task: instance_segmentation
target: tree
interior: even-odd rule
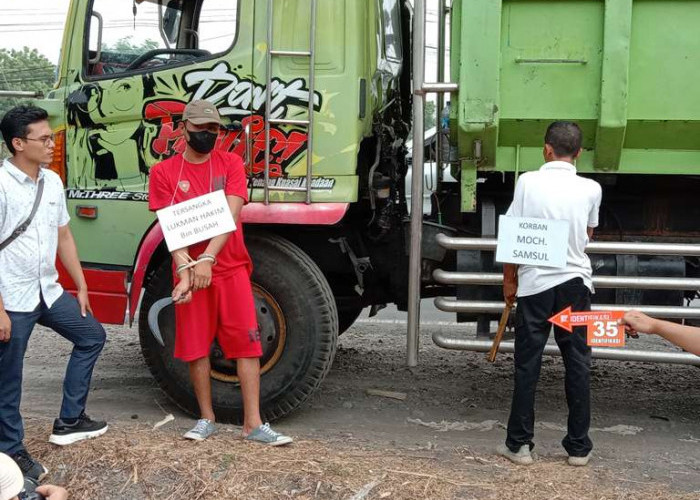
[[[117,40],[114,44],[102,43],[102,50],[105,51],[139,55],[148,51],[160,48],[159,42],[151,39],[145,40],[134,44],[132,35]]]
[[[51,89],[55,80],[55,65],[35,49],[25,47],[20,50],[14,50],[0,49],[0,90],[38,91],[44,93]],[[0,98],[0,116],[13,107],[22,103],[31,102],[32,99]]]

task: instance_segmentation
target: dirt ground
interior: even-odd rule
[[[270,450],[241,441],[237,426],[221,426],[219,435],[199,445],[179,438],[194,422],[168,401],[155,385],[142,360],[135,329],[109,328],[109,340],[96,371],[88,409],[92,417],[108,419],[112,428],[105,437],[60,450],[45,443],[60,403],[62,375],[70,346],[51,331],[36,330],[26,358],[23,410],[28,427],[26,445],[51,468],[50,480],[67,486],[75,499],[192,499],[225,498],[414,499],[425,498],[494,499],[700,499],[700,371],[697,367],[605,361],[593,362],[593,422],[594,458],[588,468],[569,468],[560,442],[565,433],[566,407],[563,392],[563,368],[558,358],[545,358],[538,390],[536,439],[538,459],[533,467],[516,467],[493,453],[504,437],[512,384],[512,356],[501,355],[493,366],[485,361],[484,354],[447,351],[435,347],[429,338],[437,329],[467,336],[470,327],[430,321],[422,326],[420,366],[414,369],[405,368],[405,325],[399,320],[361,320],[341,337],[334,366],[319,392],[300,410],[274,425],[297,440],[291,447]],[[405,393],[405,401],[370,395],[368,388]],[[666,348],[661,341],[646,339],[633,345]],[[154,425],[171,413],[175,419],[154,430]]]

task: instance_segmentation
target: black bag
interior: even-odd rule
[[[31,223],[36,213],[43,194],[44,184],[44,179],[43,177],[39,180],[36,195],[32,209],[27,219],[17,227],[9,237],[0,243],[0,251],[7,247],[7,246],[25,232]]]

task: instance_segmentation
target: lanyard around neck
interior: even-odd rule
[[[183,153],[182,157],[181,164],[177,179],[171,199],[170,203],[171,207],[174,203],[174,202],[184,168],[185,158]],[[212,165],[211,156],[209,158],[209,167],[210,179],[209,193],[213,192],[213,169]]]

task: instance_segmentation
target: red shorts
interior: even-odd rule
[[[208,288],[194,292],[192,301],[186,304],[176,305],[176,322],[175,357],[184,361],[191,361],[209,356],[214,339],[217,339],[226,359],[251,358],[258,358],[262,356],[262,349],[251,285],[247,267],[241,265],[226,276],[217,276]]]

